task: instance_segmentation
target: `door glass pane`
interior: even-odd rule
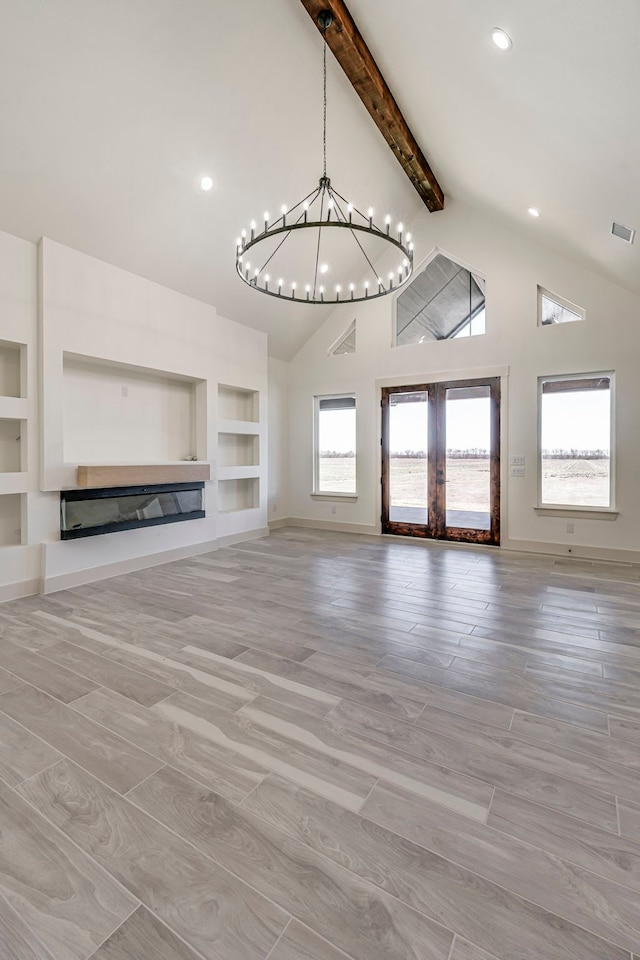
[[[490,390],[488,386],[453,388],[446,390],[446,527],[490,530],[491,491],[490,474],[491,424],[491,409]]]
[[[428,524],[428,395],[426,391],[391,394],[389,401],[389,521],[419,524]]]

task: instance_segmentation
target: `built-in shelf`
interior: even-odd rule
[[[197,481],[208,481],[210,477],[210,467],[208,463],[188,461],[190,462],[167,464],[122,464],[82,465],[77,467],[77,483],[79,487],[88,488],[118,487],[178,483]]]
[[[252,422],[226,419],[220,419],[218,422],[218,431],[219,437],[227,434],[259,436],[260,432],[260,424],[256,422]]]
[[[231,466],[218,468],[218,481],[229,480],[237,480],[244,479],[259,478],[260,474],[260,467],[256,465],[250,465],[246,466]]]
[[[28,413],[28,401],[23,398],[9,397],[0,395],[0,419],[4,420],[8,419],[17,420],[26,420]]]
[[[22,344],[5,341],[0,341],[0,397],[19,398],[24,397],[23,380],[23,357],[26,347]]]
[[[255,478],[240,478],[236,479],[221,479],[218,484],[218,508],[220,512],[225,513],[254,509],[259,506],[259,480]]]
[[[0,473],[0,496],[15,494],[20,494],[28,492],[28,476],[27,472],[13,472],[9,473]]]
[[[0,547],[13,546],[20,545],[22,540],[22,499],[19,493],[0,495]]]
[[[259,395],[258,391],[222,384],[218,384],[218,418],[224,420],[235,420],[257,424],[259,419]]]

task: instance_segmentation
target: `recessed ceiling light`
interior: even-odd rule
[[[320,273],[323,274],[327,273],[328,269],[328,265],[324,262],[320,267]]]
[[[204,176],[200,178],[199,185],[201,190],[207,192],[211,190],[213,186],[213,179],[209,176]]]
[[[531,207],[529,209],[528,207],[528,212],[531,216],[535,218],[539,218],[541,216],[540,212],[537,208]]]
[[[512,46],[512,41],[508,34],[502,28],[494,27],[491,32],[491,37],[494,43],[500,50],[505,51],[509,50]]]

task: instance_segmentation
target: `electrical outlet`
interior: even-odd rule
[[[510,471],[510,476],[515,477],[525,477],[525,466],[511,466]]]
[[[335,504],[331,505],[331,514],[334,515],[336,514],[337,510],[337,508]]]
[[[121,397],[124,398],[128,398],[129,393],[128,392],[128,385],[123,384],[121,388]]]
[[[510,466],[525,466],[525,457],[521,455],[510,456]]]
[[[575,533],[574,532],[574,523],[572,522],[567,522],[566,527],[566,533],[571,534]]]

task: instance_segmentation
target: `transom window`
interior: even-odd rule
[[[485,280],[442,254],[438,254],[430,262],[403,291],[397,299],[396,326],[396,345],[408,345],[431,341],[473,336],[485,333]]]

